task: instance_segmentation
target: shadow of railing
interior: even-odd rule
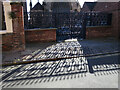
[[[45,57],[50,55],[54,55],[54,53],[58,51],[60,51],[56,54],[60,57],[61,53],[65,53],[70,56],[74,55],[74,58],[69,59],[65,59],[61,60],[44,62],[28,64],[20,66],[19,69],[15,70],[13,69],[13,72],[11,72],[8,78],[4,80],[3,84],[3,88],[9,87],[13,87],[21,85],[29,85],[33,84],[49,82],[65,80],[78,78],[82,77],[86,77],[88,72],[89,73],[93,74],[96,76],[107,75],[114,74],[118,74],[119,66],[119,61],[118,55],[114,55],[110,56],[110,55],[102,57],[97,56],[88,58],[84,57],[81,57],[75,58],[74,54],[75,55],[84,55],[84,52],[86,52],[83,47],[81,43],[75,42],[67,42],[65,43],[66,44],[62,43],[56,44],[56,48],[53,44],[53,46],[49,47],[36,55],[33,59],[40,59],[41,57],[41,55],[45,55]],[[10,69],[8,69],[5,72],[3,69],[3,73],[4,72],[8,73]],[[69,54],[70,51],[73,54]],[[55,52],[51,52],[51,51],[55,51]],[[52,57],[47,57],[49,58],[53,57],[51,56]],[[68,53],[68,54],[66,53],[67,51]],[[64,56],[67,57],[69,56]],[[64,44],[64,46],[62,45]],[[89,50],[88,52],[90,52]],[[55,57],[57,57],[56,55]],[[9,66],[8,68],[10,68]],[[16,67],[12,67],[14,68]]]
[[[91,57],[86,57],[88,63],[89,71],[89,72],[94,74],[95,76],[106,75],[115,74],[119,73],[120,65],[119,58],[119,54],[110,54],[108,53],[112,53],[116,51],[119,51],[118,46],[118,42],[110,43],[112,44],[105,42],[107,43],[103,42],[97,41],[99,43],[96,43],[96,41],[85,42],[83,41],[78,41],[81,46],[81,48],[83,51],[83,55],[94,55]],[[102,54],[104,55],[101,55]],[[97,56],[94,56],[95,55]]]
[[[29,83],[29,85],[33,83],[42,82],[61,81],[60,80],[72,79],[82,77],[86,77],[86,73],[88,72],[87,61],[85,58],[81,57],[82,58],[77,58],[61,60],[52,62],[44,62],[32,64],[29,64],[25,65],[21,68],[12,74],[8,79],[4,81],[3,87],[11,87],[17,85],[21,85],[26,83],[28,85]],[[18,82],[15,81],[20,81],[20,83]]]
[[[88,65],[90,73],[94,73],[97,77],[98,74],[98,76],[103,75],[115,74],[119,73],[120,65],[119,60],[118,56],[119,58],[119,55],[113,55],[111,56],[101,57],[93,58],[89,59],[91,58],[86,59],[88,60]]]

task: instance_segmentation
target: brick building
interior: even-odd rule
[[[96,12],[113,12],[118,10],[118,7],[119,3],[117,2],[85,2],[82,9],[81,10],[81,11],[86,12],[91,12],[89,11]]]

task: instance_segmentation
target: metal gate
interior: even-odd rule
[[[86,13],[81,13],[76,12],[72,13],[54,13],[53,15],[54,19],[55,19],[53,23],[55,23],[56,28],[58,28],[57,31],[56,35],[57,41],[63,41],[63,40],[75,38],[79,39],[83,38],[81,39],[85,39],[86,29]]]
[[[98,26],[107,26],[111,25],[112,15],[111,13],[91,12],[84,13],[84,12],[76,12],[72,13],[55,13],[55,15],[53,15],[54,19],[55,19],[53,23],[55,23],[56,28],[58,28],[57,31],[56,36],[57,34],[57,41],[63,41],[63,40],[75,38],[80,39],[85,39],[86,37],[86,27],[89,26],[93,26],[91,27]]]
[[[111,13],[91,12],[68,12],[60,13],[48,12],[32,11],[33,12],[29,12],[29,15],[30,19],[28,21],[24,20],[28,23],[26,24],[25,22],[25,26],[27,29],[42,28],[57,28],[56,35],[57,42],[58,41],[63,41],[67,39],[77,38],[78,39],[85,39],[86,37],[86,26],[107,26],[111,25],[112,15]]]

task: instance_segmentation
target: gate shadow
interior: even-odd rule
[[[4,81],[3,86],[3,88],[10,87],[12,87],[20,85],[30,85],[32,84],[49,82],[65,80],[75,79],[79,78],[86,77],[86,73],[88,72],[87,63],[86,59],[83,60],[83,58],[75,58],[71,59],[63,60],[51,62],[46,62],[34,64],[25,65],[21,68],[12,74],[8,79]]]
[[[119,73],[120,66],[119,68],[120,64],[119,66],[119,56],[109,56],[105,57],[93,58],[89,59],[91,58],[87,59],[88,61],[88,65],[90,73],[92,73],[99,76],[101,75],[105,75]]]
[[[10,76],[7,80],[5,80],[2,86],[5,87],[12,87],[22,85],[30,85],[32,84],[49,82],[65,80],[69,79],[73,79],[77,78],[86,77],[88,72],[89,73],[96,75],[94,76],[107,75],[114,74],[118,74],[119,66],[119,56],[107,56],[103,57],[97,57],[89,58],[81,57],[77,58],[67,59],[51,62],[44,62],[33,64],[31,64],[23,65],[22,68],[21,68],[14,72]],[[74,48],[76,51],[81,45],[81,49],[83,49],[83,53],[79,53],[82,54],[86,53],[86,51],[90,49],[89,48],[87,49],[80,43],[81,44],[78,44],[77,43],[69,48],[77,47],[75,48]],[[71,44],[67,43],[66,46],[70,46]],[[72,51],[74,49],[69,49]],[[63,50],[67,51],[66,49]]]

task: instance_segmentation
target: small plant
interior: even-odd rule
[[[11,19],[15,19],[16,17],[16,16],[15,12],[9,12],[9,18]]]

